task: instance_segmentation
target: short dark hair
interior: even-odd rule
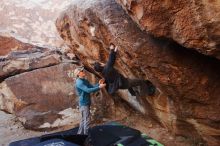
[[[113,45],[115,48],[115,44],[111,42],[110,41],[110,45]]]
[[[93,64],[95,71],[100,72],[104,71],[103,70],[103,68],[99,62],[96,62]]]

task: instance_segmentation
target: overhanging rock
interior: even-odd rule
[[[141,29],[154,35],[154,36],[167,38],[171,39],[175,41],[184,47],[191,48],[199,52],[204,54],[213,56],[220,59],[220,22],[220,1],[204,1],[190,0],[186,1],[184,0],[166,1],[144,0],[117,0],[121,5],[138,25]]]
[[[57,27],[61,37],[71,46],[77,56],[83,61],[86,66],[90,66],[96,59],[106,63],[109,52],[107,48],[110,42],[112,42],[119,46],[119,52],[116,66],[122,74],[130,78],[137,78],[148,79],[154,83],[160,93],[152,98],[141,97],[140,99],[132,99],[138,101],[145,111],[149,111],[149,107],[154,110],[146,115],[150,116],[155,114],[161,123],[176,134],[185,136],[197,142],[206,141],[213,144],[219,143],[220,128],[219,126],[220,114],[218,109],[220,101],[219,95],[220,91],[220,64],[218,60],[204,56],[194,51],[189,50],[171,41],[158,39],[139,29],[139,28],[119,5],[113,0],[81,0],[79,1],[74,1],[72,5],[57,19]],[[129,98],[127,96],[123,98]]]

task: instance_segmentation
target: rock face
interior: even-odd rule
[[[1,36],[1,43],[0,41],[1,49],[0,54],[4,55],[5,56],[0,56],[0,80],[4,80],[6,77],[23,72],[28,71],[35,69],[49,66],[54,65],[61,63],[62,58],[59,51],[57,50],[53,50],[46,48],[44,48],[21,42],[12,37],[9,37]]]
[[[55,46],[56,47],[61,47],[63,44],[63,42],[56,30],[55,21],[61,11],[64,10],[70,4],[71,0],[59,1],[61,0],[5,0],[0,0],[0,15],[1,19],[0,26],[0,33],[4,33],[12,35],[17,38],[18,38],[24,42],[35,44]]]
[[[67,71],[73,69],[74,69],[74,65],[67,65],[58,65],[51,67],[40,69],[35,70],[30,72],[24,73],[11,77],[7,78],[1,85],[1,100],[3,107],[3,109],[15,114],[20,117],[22,121],[26,127],[32,129],[49,128],[61,126],[62,123],[66,124],[64,117],[69,118],[74,112],[71,113],[71,108],[74,108],[76,111],[72,118],[81,117],[77,113],[76,106],[71,105],[75,102],[75,97],[72,85],[72,81],[67,79]]]
[[[219,138],[220,134],[220,112],[219,110],[220,100],[219,96],[220,92],[220,62],[216,59],[201,55],[197,52],[185,48],[169,40],[156,38],[141,30],[118,4],[113,0],[77,0],[57,19],[57,27],[61,37],[69,44],[71,45],[74,52],[86,66],[90,67],[96,59],[106,63],[109,52],[107,48],[110,42],[112,42],[119,46],[119,51],[116,66],[123,75],[130,78],[137,78],[148,79],[154,83],[157,88],[157,94],[153,97],[140,96],[140,97],[131,96],[127,91],[121,91],[118,95],[146,116],[151,116],[155,118],[176,135],[180,135],[190,139],[194,144],[205,143],[208,145],[218,145],[220,142]]]
[[[12,37],[2,36],[0,36],[0,44],[1,48],[0,52],[0,56],[3,56],[8,54],[12,51],[21,50],[28,50],[28,48],[32,48],[33,45],[22,43],[21,42],[17,40]]]
[[[26,128],[36,130],[51,129],[72,124],[78,124],[79,120],[81,116],[77,108],[78,104],[78,96],[76,95],[74,86],[75,78],[73,78],[73,70],[80,65],[78,62],[73,60],[69,60],[67,55],[64,54],[58,50],[43,48],[28,44],[23,43],[11,37],[10,38],[1,36],[1,48],[6,48],[6,50],[1,50],[0,52],[5,55],[0,57],[0,109],[16,115]],[[105,110],[111,104],[111,100],[103,101],[109,98],[102,99],[102,94],[96,94],[92,95],[94,103],[92,109],[93,116],[92,117],[98,120],[109,112]],[[95,83],[96,78],[92,74],[88,72],[88,78]],[[18,49],[6,54],[10,50],[15,47]],[[97,110],[100,108],[104,109],[101,111]]]
[[[141,29],[146,31],[158,37],[163,37],[171,39],[184,46],[188,48],[192,48],[204,54],[214,56],[219,59],[220,59],[220,11],[220,2],[215,0],[213,1],[201,1],[193,0],[187,1],[183,0],[167,1],[143,0],[117,0],[138,25]]]

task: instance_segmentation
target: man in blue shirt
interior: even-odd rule
[[[98,91],[100,89],[105,87],[106,85],[103,80],[100,80],[98,84],[94,85],[90,84],[88,80],[84,78],[86,77],[86,75],[84,71],[84,68],[76,68],[74,72],[74,74],[77,78],[76,81],[76,85],[75,85],[77,93],[79,97],[79,102],[80,112],[82,116],[79,129],[78,132],[78,134],[82,134],[87,135],[88,133],[89,126],[90,122],[90,107],[91,103],[90,94],[91,93]]]

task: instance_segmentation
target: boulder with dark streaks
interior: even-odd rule
[[[60,16],[57,20],[57,28],[61,36],[72,48],[76,54],[86,66],[90,67],[94,61],[99,60],[103,62],[107,61],[109,52],[108,45],[112,42],[119,46],[116,67],[124,76],[131,78],[139,78],[151,80],[157,88],[157,94],[153,97],[144,97],[146,96],[136,97],[132,96],[126,91],[119,92],[122,98],[139,111],[145,115],[154,117],[176,135],[181,135],[190,139],[195,143],[206,142],[210,145],[216,145],[219,143],[220,129],[219,125],[220,115],[219,107],[220,101],[219,96],[220,92],[220,64],[219,60],[202,55],[195,51],[190,50],[181,46],[174,42],[166,39],[158,39],[141,30],[136,24],[118,4],[113,0],[82,0],[78,1],[74,1],[72,5],[64,12]]]
[[[136,22],[141,29],[152,34],[157,37],[169,38],[175,41],[184,47],[191,48],[203,54],[213,56],[220,59],[220,11],[220,2],[215,0],[206,1],[188,0],[190,1],[182,0],[169,1],[151,0],[117,0],[121,5],[127,12],[132,19]]]

